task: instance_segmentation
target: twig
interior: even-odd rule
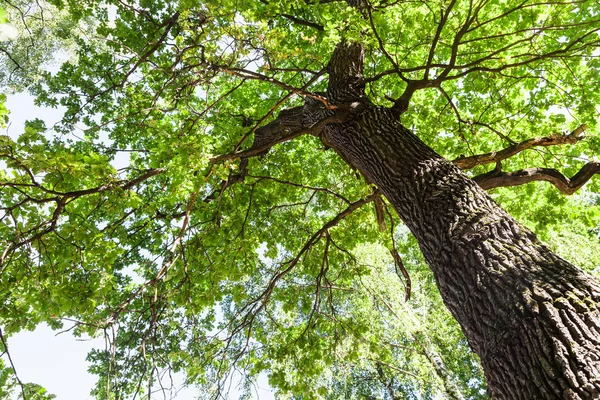
[[[8,358],[15,377],[20,387],[22,396],[24,400],[27,399],[27,398],[25,394],[25,390],[24,385],[20,379],[17,373],[16,368],[12,359],[10,352],[9,352],[7,343],[4,336],[1,327],[0,330],[0,341],[1,341],[6,353]]]

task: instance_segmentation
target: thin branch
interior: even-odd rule
[[[383,41],[377,31],[370,8],[367,9],[370,25],[372,30],[378,42],[379,47],[382,52],[391,63],[393,65],[394,69],[398,75],[402,80],[407,81],[407,80],[402,73],[397,62],[385,48]]]
[[[167,37],[171,29],[177,21],[179,16],[179,12],[174,13],[164,24],[167,27],[161,36],[152,46],[147,52],[142,55],[130,70],[126,73],[121,82],[119,86],[123,87],[129,77],[141,64],[157,50]]]
[[[129,298],[118,306],[115,311],[112,312],[112,317],[107,323],[112,323],[117,321],[118,317],[137,296],[146,288],[157,283],[175,263],[179,257],[174,255],[178,246],[182,243],[183,236],[188,226],[190,218],[190,214],[200,190],[200,188],[193,193],[191,195],[187,205],[184,220],[177,236],[172,243],[168,252],[168,256],[164,259],[163,264],[153,279],[147,281],[138,287]]]
[[[269,176],[264,176],[254,175],[248,174],[247,177],[257,179],[257,183],[263,180],[270,180],[282,184],[296,187],[314,191],[318,191],[330,194],[340,199],[346,203],[346,204],[350,204],[351,202],[341,194],[337,193],[332,190],[328,188],[317,187],[304,185],[299,183],[284,180]]]
[[[198,118],[200,118],[207,114],[208,112],[220,102],[224,99],[228,97],[245,83],[245,79],[242,79],[239,83],[230,89],[209,105],[201,112],[196,114]]]
[[[408,301],[410,298],[412,286],[412,282],[409,274],[404,264],[398,251],[394,235],[395,230],[395,226],[393,217],[386,206],[384,204],[384,209],[387,214],[390,221],[390,236],[392,243],[392,248],[389,250],[394,260],[395,266],[395,270],[396,274],[402,283],[405,289],[405,301]]]
[[[473,6],[472,1],[470,1],[469,12],[465,22],[456,34],[453,41],[451,48],[451,54],[450,59],[448,62],[449,66],[443,70],[437,79],[441,81],[445,79],[451,71],[454,66],[455,66],[458,55],[458,50],[461,43],[462,38],[466,33],[470,25],[477,19],[477,15],[481,7],[479,7],[473,14]],[[426,69],[426,74],[428,71]],[[448,14],[450,10],[449,8]]]
[[[584,48],[591,46],[596,46],[600,43],[600,39],[595,39],[588,42],[584,42],[585,39],[598,33],[600,28],[589,31],[575,40],[569,43],[563,48],[559,49],[543,54],[533,54],[525,53],[514,56],[513,58],[519,58],[528,57],[524,60],[510,64],[506,63],[496,67],[487,67],[480,64],[483,62],[491,59],[495,56],[515,46],[520,43],[530,41],[531,38],[521,39],[493,52],[488,54],[480,59],[468,63],[463,65],[454,66],[453,69],[463,71],[454,75],[446,76],[444,80],[455,80],[475,72],[498,72],[544,60],[559,59],[573,54]],[[574,46],[579,43],[579,47]]]
[[[425,77],[428,77],[428,71],[434,68],[441,68],[445,71],[435,79],[439,82],[459,79],[474,72],[487,72],[498,73],[502,71],[547,60],[558,59],[564,58],[587,47],[593,46],[597,46],[600,41],[593,36],[600,30],[599,28],[590,30],[576,39],[568,43],[562,48],[543,54],[534,54],[526,52],[512,56],[513,59],[525,58],[524,60],[512,63],[503,63],[496,67],[482,65],[484,62],[500,58],[502,54],[525,43],[529,43],[536,37],[550,28],[540,28],[535,30],[532,35],[509,43],[491,52],[487,52],[485,56],[469,62],[465,64],[456,65],[455,62],[458,55],[458,46],[468,42],[461,42],[455,41],[451,48],[453,53],[451,60],[447,63],[433,63],[431,60],[428,64],[414,67],[393,69],[383,71],[371,77],[364,79],[365,83],[376,81],[384,76],[397,73],[405,73],[421,71],[425,71]],[[459,40],[468,31],[462,30],[454,38]],[[559,29],[563,28],[562,26],[552,27],[552,29]],[[450,75],[450,71],[457,71],[456,74]],[[595,39],[584,41],[590,37]],[[589,21],[592,24],[597,21]],[[469,25],[464,24],[463,28]]]
[[[468,124],[481,126],[491,131],[497,135],[502,139],[514,145],[516,142],[508,137],[508,136],[504,134],[497,129],[487,123],[485,123],[478,121],[463,121]]]
[[[315,297],[312,308],[308,317],[305,328],[301,334],[297,337],[296,341],[302,337],[309,329],[313,320],[314,316],[318,311],[320,307],[321,301],[320,296],[322,285],[322,281],[323,279],[327,280],[326,274],[329,268],[329,263],[328,258],[329,250],[331,242],[331,238],[328,232],[329,231],[325,231],[326,242],[321,265],[321,268],[315,282],[315,292],[314,297]]]
[[[17,373],[16,368],[13,361],[10,353],[8,349],[8,346],[2,331],[0,327],[0,341],[1,341],[5,351],[4,351],[8,358],[15,377],[20,387],[22,396],[24,400],[28,398],[25,395],[25,390],[24,385],[20,379]]]
[[[396,248],[395,242],[393,239],[393,248],[389,251],[393,257],[395,264],[395,271],[398,277],[400,278],[405,288],[405,301],[408,301],[410,298],[412,285],[410,276]],[[403,276],[404,280],[402,280]]]
[[[309,92],[304,89],[293,86],[263,74],[253,71],[240,68],[231,67],[220,65],[215,65],[211,67],[228,74],[247,79],[252,79],[270,83],[296,94],[312,98],[322,102],[329,109],[334,109],[335,107],[330,105],[325,97]],[[317,79],[320,75],[311,78],[311,82]],[[321,73],[325,73],[324,69]]]
[[[456,2],[456,0],[452,0],[445,12],[446,13],[442,12],[440,23],[438,25],[432,43],[428,57],[424,74],[424,80],[428,80],[431,67],[436,48],[438,43],[440,39],[441,33],[448,19],[450,13],[452,9]]]
[[[131,180],[123,180],[114,182],[104,185],[98,187],[67,192],[62,192],[47,188],[35,180],[29,169],[27,171],[32,181],[32,184],[17,183],[9,182],[0,182],[0,186],[10,187],[14,188],[18,186],[36,188],[41,190],[46,193],[64,197],[65,198],[78,198],[89,194],[100,193],[119,187],[124,190],[128,190],[147,179],[165,172],[165,168],[157,168],[155,169],[148,169],[141,175]],[[57,201],[56,197],[48,199],[36,199],[32,198],[29,200],[36,202]]]
[[[378,359],[371,359],[375,362],[388,368],[400,373],[408,375],[418,380],[421,380],[421,378],[415,374],[411,372],[402,369],[395,366],[382,361]]]
[[[471,28],[468,32],[471,32],[484,26],[490,23],[503,18],[516,11],[522,10],[526,8],[531,8],[539,6],[558,5],[570,5],[579,3],[583,3],[587,0],[574,1],[562,2],[555,1],[545,2],[531,3],[527,0],[525,0],[518,5],[508,10],[489,19],[479,23],[475,26]]]
[[[25,185],[17,183],[12,186],[10,182],[0,184],[0,186],[10,186],[16,190],[20,190],[15,186],[26,186],[42,190],[43,192],[56,195],[55,197],[43,199],[37,199],[30,196],[26,192],[21,192],[27,198],[11,208],[21,205],[29,201],[36,203],[51,202],[55,202],[56,206],[50,219],[23,233],[24,237],[40,229],[45,228],[25,239],[12,243],[5,248],[0,258],[0,267],[5,266],[5,261],[11,253],[23,246],[41,239],[45,235],[54,231],[58,223],[58,219],[62,214],[67,204],[75,199],[91,194],[104,192],[119,187],[124,190],[128,190],[142,182],[165,171],[165,169],[160,168],[147,170],[140,176],[134,179],[127,181],[120,181],[94,188],[87,189],[69,192],[59,192],[46,188],[34,179],[33,175],[31,175],[32,184]],[[27,173],[32,173],[27,168]]]
[[[375,192],[367,197],[351,204],[344,210],[331,220],[324,225],[323,227],[313,234],[300,251],[294,258],[285,264],[288,264],[287,268],[277,273],[271,280],[268,286],[259,298],[262,298],[262,305],[266,304],[274,288],[279,280],[293,269],[300,260],[303,254],[307,252],[329,229],[337,225],[338,223],[351,214],[357,209],[373,201],[375,197],[379,196],[380,192]]]
[[[237,316],[244,314],[242,322],[237,325],[233,333],[234,334],[252,324],[254,319],[259,312],[264,309],[278,282],[286,275],[294,269],[304,254],[306,254],[323,236],[327,234],[328,230],[340,223],[345,218],[361,207],[373,201],[375,197],[380,196],[380,192],[376,191],[367,197],[352,203],[345,209],[324,225],[309,238],[299,252],[291,259],[281,264],[279,270],[270,278],[269,283],[265,289],[256,297],[237,311]]]

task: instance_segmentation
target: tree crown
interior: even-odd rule
[[[95,395],[129,397],[143,386],[158,387],[162,370],[185,371],[187,382],[221,394],[236,365],[250,382],[267,372],[270,384],[284,393],[314,397],[393,395],[400,390],[415,398],[431,398],[447,388],[430,351],[438,348],[458,389],[473,399],[484,395],[482,374],[458,327],[444,309],[415,242],[379,193],[320,139],[318,129],[338,118],[344,107],[328,99],[329,63],[338,43],[359,43],[365,62],[350,83],[362,88],[369,103],[390,108],[426,143],[491,189],[542,180],[550,182],[494,191],[494,197],[560,251],[578,241],[583,248],[597,247],[600,212],[597,178],[578,198],[566,198],[600,170],[596,119],[600,102],[599,3],[592,1],[269,1],[197,1],[81,2],[53,0],[33,8],[24,0],[7,7],[8,19],[22,30],[20,40],[0,43],[3,67],[0,79],[6,90],[28,88],[40,104],[65,111],[62,121],[50,128],[37,118],[28,122],[18,137],[0,136],[0,156],[6,167],[0,172],[1,304],[0,326],[7,336],[45,321],[55,329],[75,320],[77,333],[107,334],[109,349],[88,356],[101,378]],[[319,105],[328,116],[308,124],[296,118],[308,102]],[[584,268],[597,268],[599,255],[573,250],[570,255]],[[44,61],[59,59],[59,67],[37,68]]]

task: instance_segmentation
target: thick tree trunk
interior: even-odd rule
[[[393,111],[364,103],[351,122],[327,125],[322,137],[381,190],[416,237],[435,278],[444,301],[461,326],[472,348],[480,357],[492,396],[499,399],[600,399],[600,283],[549,250],[527,229],[518,223],[500,207],[477,185],[452,164],[438,155],[398,122]]]

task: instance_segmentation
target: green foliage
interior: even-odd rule
[[[56,396],[47,392],[44,388],[37,384],[32,383],[28,383],[24,385],[23,391],[19,398],[19,399],[44,400],[51,400],[56,398]]]
[[[479,2],[476,21],[458,40],[456,35],[474,14],[467,1],[456,5],[440,32],[435,51],[430,52],[444,1],[412,2],[372,2],[369,11],[361,12],[343,2],[251,1],[178,1],[144,0],[131,5],[117,1],[38,1],[19,27],[19,40],[2,44],[1,90],[30,90],[38,104],[61,109],[65,117],[52,128],[37,118],[27,122],[18,138],[0,136],[0,326],[8,336],[44,322],[57,329],[76,319],[75,335],[106,336],[108,348],[90,353],[91,371],[101,378],[93,394],[100,399],[130,398],[149,387],[157,387],[165,370],[181,373],[206,396],[218,396],[235,369],[242,375],[248,394],[257,378],[265,375],[280,398],[445,398],[449,381],[468,399],[486,397],[483,374],[458,325],[445,309],[415,241],[396,217],[386,212],[384,233],[372,202],[363,205],[328,229],[322,228],[352,205],[372,195],[374,190],[316,137],[304,136],[276,146],[263,156],[249,159],[244,183],[227,185],[241,172],[239,159],[216,163],[211,158],[250,147],[255,127],[271,122],[281,109],[302,105],[305,92],[317,94],[326,90],[325,70],[332,51],[341,40],[356,40],[366,44],[366,90],[372,102],[388,106],[403,93],[409,80],[450,77],[436,86],[416,91],[401,121],[447,159],[495,151],[529,138],[570,132],[583,123],[589,125],[588,138],[570,146],[525,151],[503,162],[505,171],[544,165],[571,176],[600,150],[596,120],[600,103],[597,23],[600,7],[595,1],[546,3],[503,1]],[[579,194],[569,199],[544,182],[493,191],[493,197],[561,254],[594,274],[600,274],[598,177]],[[395,244],[414,284],[409,302],[389,251]],[[10,22],[21,24],[13,16],[32,2],[22,0],[6,10]],[[13,383],[6,368],[0,364],[0,395]],[[53,398],[34,384],[27,387],[34,399]],[[437,353],[446,365],[446,375],[436,370],[430,357]],[[0,99],[0,123],[7,123],[4,95]],[[478,165],[473,176],[491,168]],[[450,62],[458,67],[445,73]]]
[[[9,112],[5,105],[6,99],[6,95],[2,93],[0,93],[0,128],[5,128],[8,121],[8,118]]]
[[[33,84],[43,78],[45,71],[58,69],[59,63],[74,56],[77,38],[81,38],[92,33],[89,28],[94,25],[90,20],[86,20],[74,9],[69,10],[58,8],[50,2],[33,2],[26,0],[16,0],[6,4],[5,15],[11,31],[16,30],[19,34],[0,43],[0,85],[10,91],[24,91]]]
[[[4,23],[8,22],[7,14],[5,9],[2,7],[0,7],[0,24],[4,24]]]
[[[0,394],[1,398],[8,398],[14,391],[16,383],[14,379],[14,373],[13,369],[6,366],[3,359],[0,359]],[[2,350],[5,351],[4,347],[2,347]]]

